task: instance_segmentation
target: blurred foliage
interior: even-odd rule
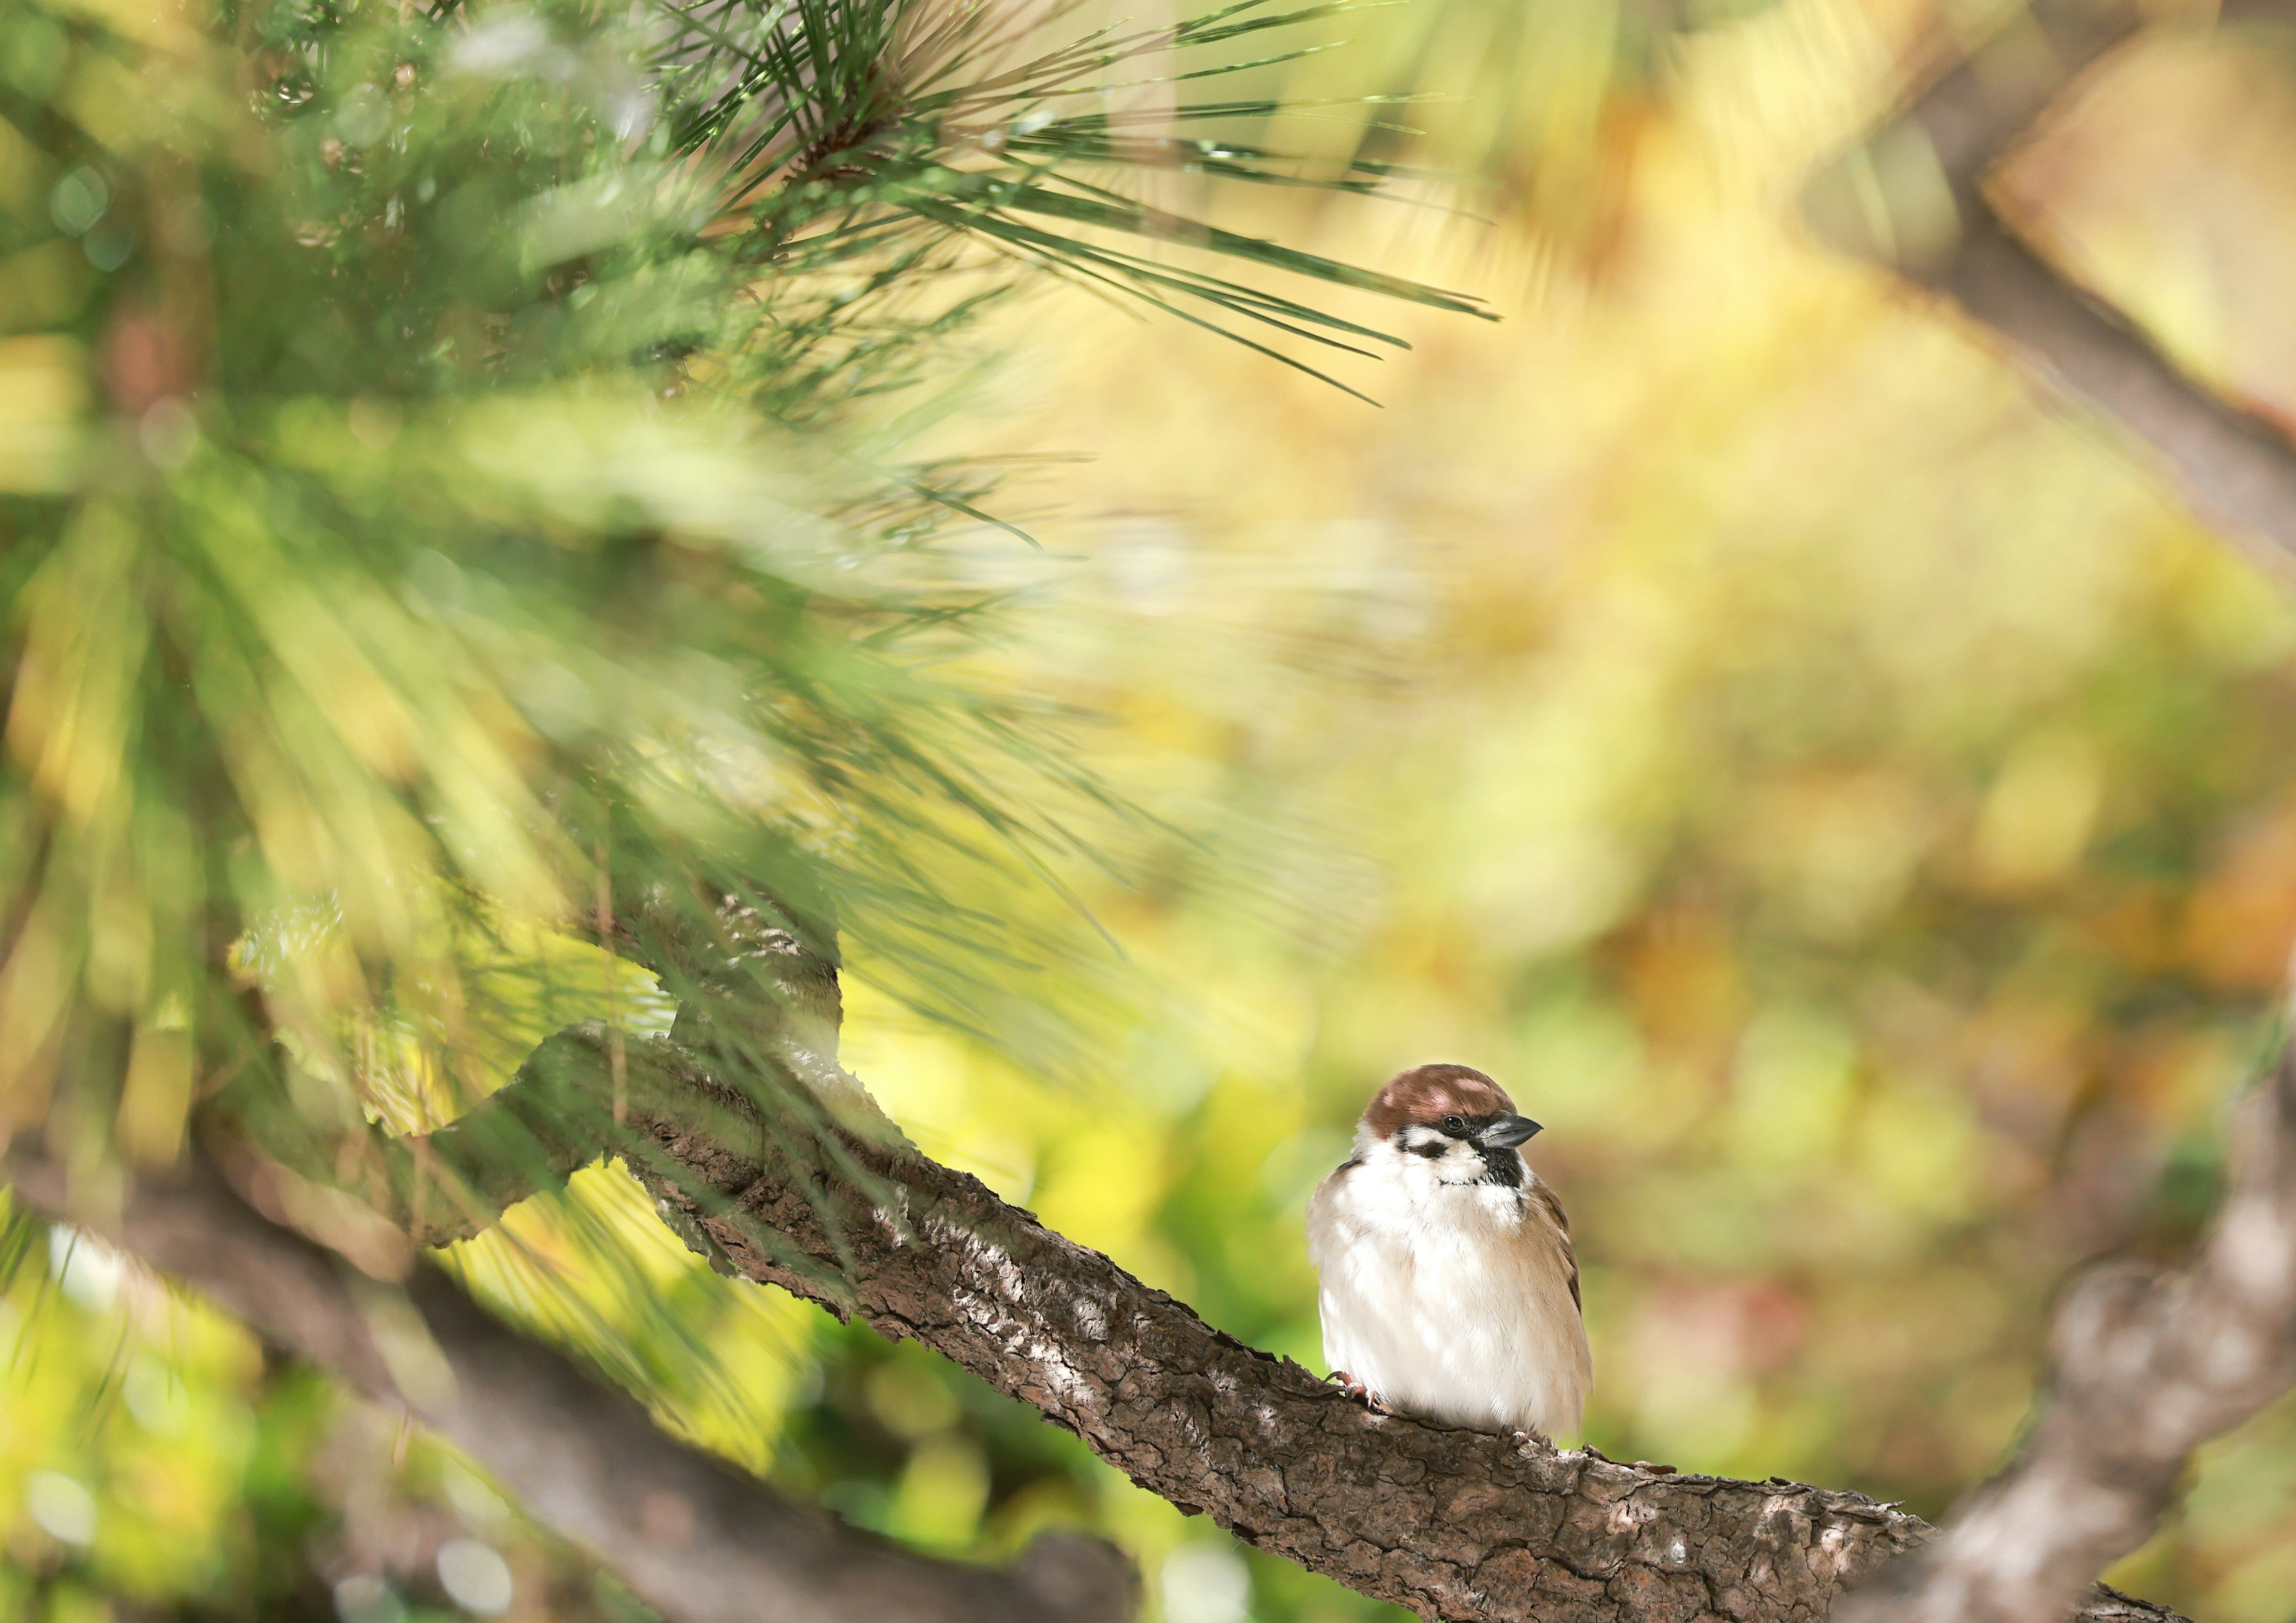
[[[1400,162],[1403,171],[1464,184],[1463,206],[1536,238],[1554,270],[1598,283],[1623,265],[1620,240],[1646,138],[1668,118],[1688,61],[1779,8],[1778,0],[1547,0],[1543,4],[1496,4],[1490,0],[1412,0],[1346,16],[1344,33],[1361,51],[1332,51],[1302,60],[1282,76],[1290,100],[1300,103],[1377,93],[1361,113],[1323,111],[1328,143],[1374,162]]]
[[[421,1436],[373,1410],[345,1406],[312,1371],[267,1359],[240,1329],[70,1230],[35,1228],[17,1218],[11,1231],[36,1245],[0,1304],[9,1434],[6,1562],[0,1565],[0,1607],[9,1618],[342,1619],[343,1623],[425,1623],[504,1611],[595,1623],[642,1623],[650,1614],[586,1561],[537,1532],[483,1480]]]
[[[2197,529],[2112,439],[2046,412],[1993,352],[1863,269],[1824,259],[1778,213],[1804,165],[1886,106],[1923,13],[1838,0],[1751,14],[1684,53],[1672,103],[1644,112],[1612,204],[1605,297],[1555,296],[1496,329],[1416,314],[1396,325],[1416,353],[1376,381],[1386,411],[1090,302],[983,312],[983,347],[1012,349],[1001,421],[942,420],[915,457],[1083,452],[1001,492],[1046,550],[955,521],[936,543],[937,582],[999,604],[995,637],[938,650],[934,680],[1057,703],[1066,747],[1149,818],[1095,823],[1092,863],[1054,846],[1042,858],[1121,950],[1079,956],[1060,888],[983,887],[1018,943],[971,993],[1090,1057],[1054,1078],[1004,1024],[994,1045],[919,1017],[891,936],[854,940],[846,1058],[918,1141],[1251,1340],[1321,1367],[1300,1212],[1372,1087],[1399,1065],[1442,1056],[1486,1066],[1550,1127],[1533,1152],[1577,1221],[1598,1372],[1587,1438],[1614,1455],[1858,1487],[1933,1514],[2005,1455],[2027,1413],[2052,1288],[2067,1266],[2110,1248],[2175,1254],[2214,1198],[2225,1100],[2266,1053],[2296,914],[2296,626],[2284,590]],[[396,1616],[459,1609],[439,1558],[458,1538],[485,1545],[512,1575],[510,1617],[622,1618],[627,1603],[519,1522],[476,1479],[62,1232],[37,1241],[12,1287],[0,1480],[9,1573],[29,1616]],[[994,1560],[1054,1522],[1102,1528],[1138,1553],[1170,1623],[1395,1616],[1183,1518],[938,1359],[711,1275],[661,1230],[628,1180],[595,1168],[454,1258],[496,1305],[599,1357],[676,1428],[860,1521],[932,1549]],[[2207,1451],[2185,1510],[2118,1579],[2210,1623],[2284,1623],[2296,1584],[2296,1406],[2284,1406]],[[1322,248],[1450,284],[1518,286],[1552,222],[1519,197],[1490,232],[1423,212],[1324,221]],[[2155,171],[2105,154],[2083,169],[2089,215],[2151,224],[2084,241],[2095,283],[2142,308],[2187,205],[2229,232],[2213,191],[2101,192]],[[2233,373],[2261,398],[2296,381],[2249,370],[2272,346],[2243,337]],[[639,998],[590,968],[554,982],[569,999]],[[2168,112],[2217,105],[2159,91],[2145,127],[2173,148]],[[1590,53],[1571,84],[1592,106],[1616,59]],[[1475,94],[1519,112],[1503,63]],[[1290,70],[1345,77],[1338,51]]]

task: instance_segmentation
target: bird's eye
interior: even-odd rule
[[[1443,1118],[1441,1124],[1442,1128],[1447,1134],[1456,1136],[1464,1135],[1465,1123],[1462,1117],[1453,1113]]]

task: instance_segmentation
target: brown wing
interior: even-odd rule
[[[1557,1196],[1543,1181],[1533,1180],[1527,1190],[1529,1198],[1538,1203],[1555,1231],[1568,1271],[1569,1287],[1574,1305],[1583,1314],[1578,1270],[1570,1240],[1568,1217]]]

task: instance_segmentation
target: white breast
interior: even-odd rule
[[[1307,1220],[1310,1257],[1318,1269],[1324,1356],[1332,1370],[1347,1372],[1391,1407],[1479,1429],[1536,1431],[1553,1440],[1578,1431],[1591,1381],[1591,1361],[1581,1316],[1570,1288],[1572,1265],[1566,1238],[1531,1192],[1488,1184],[1445,1184],[1389,1146],[1373,1143],[1317,1188]]]

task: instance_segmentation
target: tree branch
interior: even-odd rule
[[[2041,1421],[2016,1463],[1959,1508],[1938,1537],[1842,1607],[1840,1623],[2023,1623],[2062,1616],[2092,1576],[2150,1537],[2194,1447],[2257,1413],[2296,1383],[2296,1052],[2288,1052],[2266,1085],[2245,1101],[2235,1123],[2232,1188],[2210,1234],[2188,1266],[2162,1275],[2129,1263],[2103,1266],[2085,1276],[2070,1293],[2055,1323],[2051,1377]]]
[[[2094,1575],[2150,1537],[2194,1447],[2265,1407],[2296,1378],[2296,1058],[2284,1054],[2272,1079],[2244,1104],[2234,1190],[2207,1242],[2185,1268],[2160,1277],[2130,1264],[2098,1268],[2075,1284],[2058,1316],[2043,1416],[2017,1461],[1957,1509],[1941,1535],[1850,1598],[1841,1623],[2022,1623],[2062,1617]],[[1812,186],[1810,201],[1863,163],[1868,219],[1864,244],[1850,243],[1956,302],[2054,385],[2150,443],[2202,517],[2226,530],[2284,585],[2296,585],[2296,450],[2274,426],[2225,402],[2183,373],[2117,312],[2087,295],[2018,237],[1988,189],[1999,161],[2076,79],[2133,41],[2151,18],[2132,0],[2033,0],[1999,36],[1935,81],[1902,119]],[[1911,138],[1926,146],[1942,176],[1953,217],[1941,231],[1893,215],[1881,176],[1883,153]],[[2289,0],[2226,0],[2226,16],[2296,16]],[[1921,185],[1901,191],[1919,216]]]
[[[2130,0],[2031,0],[1994,39],[1934,82],[1898,123],[1882,131],[1813,182],[1808,213],[1834,219],[1818,229],[1836,247],[1889,263],[2005,341],[2031,372],[2145,442],[2203,520],[2226,532],[2284,584],[2296,584],[2296,451],[2272,425],[2227,403],[2185,375],[2114,310],[2086,295],[2005,229],[1987,193],[1987,179],[1998,160],[2052,102],[2084,71],[2133,39],[2155,13]],[[1952,220],[1924,222],[1929,189],[1916,185],[1896,198],[1873,177],[1888,167],[1883,153],[1906,150],[1908,135],[1929,150],[1950,196]],[[2296,15],[2289,0],[2225,0],[2224,18]],[[1855,190],[1863,207],[1845,207],[1840,199]],[[1860,164],[1867,181],[1845,178]]]
[[[1294,1363],[1258,1351],[1207,1325],[1188,1307],[891,1135],[825,1127],[834,1144],[768,1133],[679,1045],[660,1038],[630,1043],[623,1056],[627,1129],[644,1143],[627,1157],[660,1201],[743,1277],[780,1286],[891,1337],[918,1340],[1071,1431],[1142,1487],[1263,1548],[1365,1593],[1444,1619],[1569,1619],[1572,1623],[1816,1623],[1843,1587],[1931,1535],[1921,1520],[1858,1495],[1775,1480],[1762,1483],[1684,1475],[1364,1409]],[[527,1073],[568,1093],[611,1086],[606,1034],[592,1026],[562,1032],[536,1051]],[[2173,1613],[2099,1589],[2083,1605],[2084,1623],[2169,1619]]]
[[[391,1141],[360,1126],[356,1142],[263,1143],[310,1179],[349,1187],[426,1244],[477,1232],[512,1200],[562,1180],[590,1146],[621,1156],[686,1242],[726,1271],[781,1287],[894,1339],[916,1339],[1076,1434],[1140,1486],[1254,1544],[1365,1593],[1443,1619],[1568,1619],[1570,1623],[1818,1623],[1843,1590],[1933,1536],[1926,1522],[1853,1492],[1693,1476],[1365,1409],[1295,1364],[1256,1350],[1208,1326],[1189,1308],[915,1150],[835,1061],[835,972],[792,937],[721,911],[726,939],[711,945],[655,930],[639,959],[685,984],[724,988],[722,1017],[740,1021],[756,1040],[725,1051],[776,1070],[730,1087],[689,1042],[720,1050],[713,1020],[684,1007],[670,1037],[640,1040],[591,1023],[565,1029],[535,1049],[512,1082],[439,1133]],[[2097,1587],[2079,1602],[2079,1623],[2173,1623],[2174,1613]],[[243,1112],[225,1118],[260,1143],[283,1113]],[[360,1225],[305,1200],[354,1242]]]
[[[411,1413],[503,1481],[537,1520],[605,1562],[643,1599],[675,1623],[848,1623],[861,1617],[911,1623],[1100,1623],[1129,1616],[1131,1578],[1117,1553],[1099,1541],[1053,1535],[1039,1539],[1013,1570],[995,1570],[930,1559],[797,1505],[660,1430],[640,1406],[587,1375],[565,1356],[496,1321],[439,1267],[417,1261],[400,1290],[351,1272],[339,1257],[255,1211],[201,1159],[174,1181],[140,1179],[115,1217],[71,1209],[62,1168],[20,1152],[6,1166],[19,1197],[52,1216],[78,1223],[159,1270],[193,1284],[278,1348],[328,1370],[366,1398]]]

